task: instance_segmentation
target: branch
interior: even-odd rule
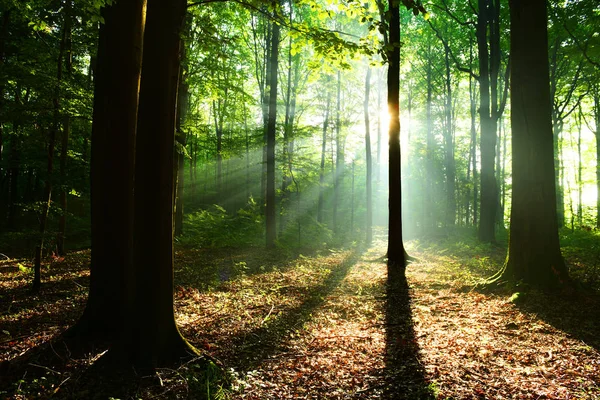
[[[445,0],[442,1],[444,7],[440,6],[436,4],[432,4],[433,7],[441,10],[448,14],[452,19],[460,25],[463,26],[474,26],[476,25],[475,21],[463,21],[458,18],[449,8]]]
[[[434,31],[436,35],[442,42],[444,46],[448,51],[451,57],[454,62],[455,66],[459,71],[467,73],[475,79],[479,81],[479,75],[475,74],[471,68],[463,67],[452,50],[449,46],[448,42],[444,39],[439,30],[434,26],[430,20],[427,20],[428,24]]]

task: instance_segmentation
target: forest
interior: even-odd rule
[[[595,0],[0,0],[0,399],[600,399],[600,3]]]

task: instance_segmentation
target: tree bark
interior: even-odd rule
[[[335,162],[334,185],[333,214],[333,231],[337,234],[339,230],[338,221],[338,211],[341,194],[344,169],[344,157],[343,148],[344,146],[341,131],[341,73],[338,69],[337,76],[337,91],[336,114],[336,123],[335,127],[336,131],[336,153]]]
[[[277,232],[276,227],[275,164],[276,121],[277,113],[278,67],[278,63],[280,28],[277,23],[273,23],[272,32],[271,43],[269,87],[270,91],[269,96],[269,106],[268,121],[266,133],[266,166],[267,170],[266,191],[266,243],[267,247],[271,248],[275,246],[276,236]]]
[[[369,103],[371,70],[368,66],[365,81],[365,96],[363,105],[364,111],[365,133],[366,172],[366,243],[371,245],[372,239],[372,221],[373,217],[372,200],[372,157],[370,133]]]
[[[480,145],[481,161],[481,187],[480,222],[478,234],[479,240],[483,242],[495,242],[495,229],[497,206],[497,192],[494,168],[495,164],[496,130],[490,102],[490,58],[488,48],[488,30],[490,17],[488,7],[489,0],[478,0],[479,5],[476,36],[478,47],[479,69],[480,102],[479,113],[481,129],[481,141]]]
[[[173,170],[177,96],[180,67],[180,36],[186,9],[186,0],[148,0],[144,38],[144,47],[136,141],[134,196],[134,230],[132,279],[129,283],[130,306],[124,347],[118,347],[117,351],[124,353],[132,364],[147,368],[168,365],[197,352],[181,335],[175,322],[173,300],[173,205],[173,191],[174,187]]]
[[[91,168],[91,234],[92,248],[90,274],[90,289],[87,303],[82,317],[69,333],[76,336],[82,341],[112,341],[122,331],[127,314],[124,306],[126,290],[125,283],[126,277],[130,278],[133,239],[133,198],[134,154],[138,104],[139,82],[142,60],[143,31],[145,22],[144,13],[147,0],[118,1],[101,11],[105,22],[100,29],[97,65],[95,71],[94,105],[92,131]]]
[[[390,116],[389,137],[389,229],[387,255],[388,273],[388,279],[392,282],[399,282],[405,277],[406,255],[403,243],[402,232],[401,162],[399,96],[400,86],[400,16],[398,3],[390,2],[390,16],[389,41],[392,48],[388,54],[388,108]]]
[[[331,102],[330,94],[328,94],[323,125],[322,136],[322,144],[320,165],[319,184],[319,193],[317,209],[317,220],[319,223],[323,223],[324,202],[325,184],[325,161],[326,153],[327,133],[329,121],[330,104]]]
[[[52,126],[49,132],[47,154],[47,174],[45,184],[44,195],[41,214],[39,218],[40,243],[35,250],[34,275],[32,286],[32,291],[37,292],[41,286],[41,260],[44,247],[48,216],[52,198],[52,185],[54,165],[54,155],[56,143],[56,138],[60,131],[60,110],[61,92],[60,88],[62,83],[64,55],[66,47],[67,33],[67,18],[66,16],[63,24],[57,64],[56,86],[55,87],[52,101],[53,111],[53,121]]]
[[[59,221],[59,230],[57,240],[57,252],[60,256],[65,254],[65,246],[67,207],[67,182],[66,169],[68,157],[68,147],[71,123],[69,114],[66,111],[63,120],[63,126],[61,142],[60,170],[59,170],[61,186],[60,195],[60,204],[62,212]],[[66,73],[70,76],[72,69],[72,31],[71,11],[72,7],[71,0],[66,0],[64,10],[64,18],[65,52],[65,65]]]
[[[560,250],[556,210],[553,154],[553,141],[548,66],[546,0],[510,0],[512,69],[511,90],[512,161],[513,188],[509,246],[506,264],[497,277],[497,281],[522,281],[533,286],[544,288],[553,288],[568,284],[569,278]]]
[[[445,114],[444,151],[444,155],[446,178],[446,218],[445,222],[446,226],[454,226],[456,221],[456,171],[454,155],[454,141],[452,91],[450,56],[450,48],[444,43],[445,53],[444,51],[445,71],[445,86],[446,96],[444,108]]]

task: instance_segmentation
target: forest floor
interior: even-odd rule
[[[30,276],[28,261],[5,261],[0,264],[0,363],[0,398],[206,398],[207,387],[199,381],[217,379],[209,396],[236,399],[600,399],[600,298],[595,291],[548,295],[530,290],[515,295],[505,290],[492,292],[474,289],[474,283],[498,269],[504,255],[504,249],[489,247],[486,255],[464,243],[452,249],[411,241],[408,251],[418,259],[407,268],[408,287],[388,288],[382,255],[386,245],[381,238],[368,250],[325,251],[320,254],[293,255],[256,249],[234,250],[179,249],[176,256],[176,279],[175,304],[178,323],[185,338],[228,370],[228,378],[220,381],[209,373],[196,371],[192,360],[177,369],[160,369],[154,382],[118,388],[86,378],[86,372],[106,350],[102,348],[76,359],[58,342],[44,346],[79,318],[87,293],[89,252],[70,253],[65,259],[55,259],[43,273],[45,281],[42,292],[34,297],[27,292]]]

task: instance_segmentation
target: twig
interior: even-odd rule
[[[53,395],[57,393],[62,385],[66,382],[72,377],[69,376],[63,380],[56,388],[53,392]]]
[[[271,307],[270,311],[268,313],[261,322],[261,326],[265,323],[271,314],[274,308],[274,303]]]
[[[60,375],[62,375],[61,373],[52,369],[48,367],[32,363],[29,363],[28,365],[44,369],[50,372]]]

